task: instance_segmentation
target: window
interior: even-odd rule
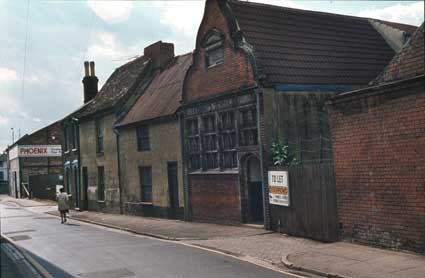
[[[223,37],[224,37],[221,32],[215,29],[211,29],[208,33],[205,40],[204,39],[205,59],[206,67],[211,67],[220,64],[224,62],[224,52]]]
[[[5,163],[2,161],[0,161],[0,168],[3,168],[5,166],[3,164]]]
[[[221,164],[223,168],[236,168],[237,166],[236,138],[236,132],[234,112],[233,111],[229,111],[220,114],[220,121],[221,127],[220,125],[221,135],[221,146],[222,150],[221,159]]]
[[[257,126],[256,109],[254,108],[249,108],[251,109],[246,109],[240,110],[239,117],[240,115],[239,121],[240,119],[240,135],[239,137],[240,141],[240,145],[243,146],[257,145],[258,143]]]
[[[200,148],[198,120],[196,119],[191,119],[186,122],[187,127],[188,141],[187,147],[188,149],[189,169],[192,170],[197,170],[201,168],[200,163]]]
[[[104,201],[105,199],[105,176],[104,167],[102,166],[100,167],[98,167],[98,200],[100,201]]]
[[[4,179],[4,172],[2,171],[0,171],[0,181],[3,181]],[[2,163],[1,161],[0,163]],[[1,165],[0,164],[0,166],[1,166]]]
[[[104,133],[103,127],[103,123],[101,119],[97,119],[95,122],[96,138],[96,149],[97,153],[102,153],[104,152],[104,148],[103,139],[104,136],[103,131]]]
[[[70,169],[68,166],[65,170],[66,182],[66,188],[65,188],[68,193],[70,192],[71,182],[71,176]]]
[[[204,159],[203,164],[205,169],[213,169],[218,168],[218,159],[217,154],[218,156],[217,141],[217,133],[216,129],[215,114],[207,116],[202,118],[203,128],[203,139],[204,155]]]
[[[78,132],[78,126],[75,124],[74,124],[71,126],[72,130],[72,143],[73,149],[77,149],[78,148],[77,144]]]
[[[137,145],[138,151],[143,151],[150,150],[149,134],[149,130],[147,126],[140,126],[136,128],[137,136]]]
[[[141,201],[144,202],[152,202],[152,174],[151,167],[139,167],[139,171],[141,190]]]

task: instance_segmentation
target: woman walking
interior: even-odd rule
[[[61,219],[61,224],[67,222],[66,215],[69,211],[69,202],[68,195],[64,190],[62,187],[60,190],[60,192],[57,196],[58,206],[58,210],[60,211]]]

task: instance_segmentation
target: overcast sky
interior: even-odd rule
[[[11,128],[15,129],[15,141],[18,136],[18,128],[22,134],[30,133],[63,117],[80,106],[83,101],[82,81],[84,60],[92,60],[96,62],[97,74],[102,85],[115,68],[136,56],[143,54],[144,47],[159,40],[175,43],[176,54],[182,54],[193,50],[197,29],[202,17],[204,1],[137,1],[133,2],[85,1],[0,0],[0,152],[12,143]],[[315,1],[257,0],[277,5],[343,14],[369,17],[415,25],[419,25],[424,21],[423,1]],[[28,11],[28,29],[25,29]],[[27,48],[25,56],[25,43]]]

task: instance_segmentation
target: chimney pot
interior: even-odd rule
[[[84,63],[85,76],[89,76],[89,63],[90,62],[86,61]]]
[[[94,61],[91,61],[90,64],[90,72],[91,74],[89,75],[94,77],[95,75],[95,65]]]

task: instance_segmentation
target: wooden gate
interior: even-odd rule
[[[270,212],[271,228],[276,231],[296,236],[304,237],[327,242],[338,241],[338,227],[335,180],[333,169],[333,163],[329,162],[321,163],[291,166],[289,169],[290,207],[270,205]],[[277,168],[268,170],[280,170]]]

